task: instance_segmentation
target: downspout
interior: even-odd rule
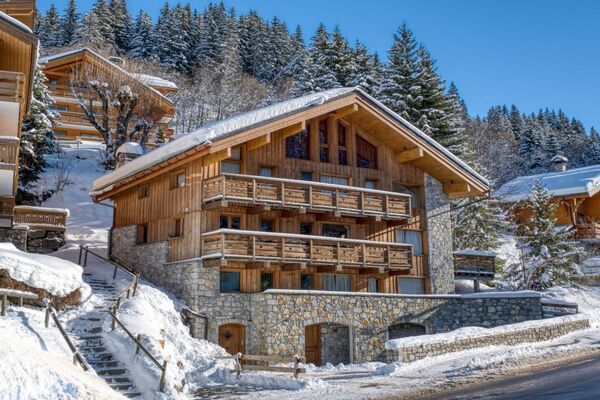
[[[110,230],[109,228],[107,247],[107,257],[108,259],[112,259],[111,257],[112,243],[112,230],[115,225],[115,221],[116,207],[112,204],[105,203],[101,202],[96,202],[92,196],[92,200],[93,200],[95,204],[101,205],[107,207],[109,207],[113,209],[112,220],[112,224]]]

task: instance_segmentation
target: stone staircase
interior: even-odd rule
[[[95,296],[98,301],[92,310],[79,318],[74,319],[68,324],[67,329],[73,338],[80,353],[100,377],[114,390],[129,398],[141,398],[141,394],[130,379],[126,366],[119,362],[107,348],[102,333],[102,325],[108,310],[114,303],[117,289],[113,284],[84,273],[84,280],[90,285]]]

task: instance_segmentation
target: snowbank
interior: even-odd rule
[[[11,243],[0,243],[0,269],[6,269],[12,279],[22,282],[32,287],[47,290],[51,295],[62,297],[69,294],[85,285],[82,279],[82,268],[78,265],[68,261],[51,256],[38,254],[27,253],[19,250]]]
[[[84,400],[107,399],[125,399],[114,391],[101,379],[91,373],[84,372],[80,367],[73,365],[70,351],[55,325],[44,328],[44,312],[29,309],[10,307],[7,318],[0,318],[0,378],[0,399],[41,400],[76,399]]]

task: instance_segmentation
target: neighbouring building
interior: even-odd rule
[[[541,317],[539,297],[506,295],[471,297],[454,295],[454,278],[450,200],[488,193],[488,181],[419,130],[357,88],[340,88],[292,99],[212,123],[134,159],[94,182],[92,196],[96,202],[112,201],[115,212],[109,247],[110,256],[140,271],[144,277],[182,297],[193,308],[207,317],[195,319],[192,332],[224,346],[228,351],[286,355],[305,354],[309,362],[319,363],[385,359],[384,342],[389,338],[451,330],[466,325],[491,326]]]
[[[514,205],[513,208],[515,217],[519,223],[526,223],[531,215],[531,211],[528,207],[527,203],[534,185],[539,181],[548,191],[557,206],[555,216],[557,225],[573,227],[577,239],[586,240],[595,240],[600,239],[600,165],[595,165],[572,169],[567,168],[568,160],[562,156],[555,156],[552,160],[555,171],[541,174],[517,177],[505,184],[493,195],[503,202]]]
[[[161,129],[166,138],[170,137],[172,133],[168,126],[174,115],[174,104],[165,96],[177,92],[177,86],[173,83],[164,79],[148,75],[130,73],[121,66],[122,60],[117,58],[107,58],[88,48],[78,48],[39,58],[38,62],[44,65],[44,72],[48,80],[48,87],[55,101],[52,110],[60,115],[60,125],[54,131],[55,137],[59,139],[71,139],[80,138],[86,140],[102,140],[101,136],[95,128],[86,117],[76,96],[71,89],[72,85],[84,85],[91,79],[108,82],[115,82],[120,85],[129,85],[134,93],[139,96],[139,101],[134,111],[130,124],[130,130],[140,118],[146,118],[156,123],[151,133]],[[83,90],[85,98],[97,99],[97,94],[91,89]],[[110,125],[114,130],[116,125],[116,115],[111,118]],[[94,101],[94,105],[99,112],[100,101]]]

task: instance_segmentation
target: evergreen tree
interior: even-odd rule
[[[62,37],[60,23],[60,17],[56,7],[53,3],[46,13],[45,17],[43,19],[44,24],[41,33],[40,31],[41,36],[39,38],[42,46],[46,48],[57,47],[62,45]]]
[[[351,49],[348,44],[348,42],[341,32],[340,27],[336,25],[332,34],[331,43],[328,49],[329,58],[327,61],[329,68],[341,86],[347,86],[350,84],[352,73],[354,66],[352,62],[353,54]]]
[[[532,212],[531,217],[518,228],[523,234],[519,239],[524,251],[524,266],[518,266],[510,269],[511,277],[524,289],[537,290],[542,290],[555,285],[569,283],[577,272],[577,267],[572,260],[572,256],[576,253],[576,249],[568,242],[568,232],[556,228],[554,215],[557,205],[539,180],[534,186],[527,206]]]
[[[33,33],[39,38],[41,43],[41,38],[45,35],[44,28],[45,23],[44,16],[42,13],[41,14],[36,6],[34,9],[34,13],[35,17],[34,20]]]
[[[75,40],[75,36],[78,30],[80,16],[77,11],[76,4],[76,0],[69,0],[67,7],[62,18],[62,45],[67,46],[71,45]]]
[[[376,55],[370,55],[367,48],[357,40],[354,46],[353,53],[350,63],[349,68],[348,86],[353,86],[358,87],[369,94],[374,95],[379,81],[381,77],[382,67]]]
[[[500,238],[508,226],[505,212],[500,206],[496,200],[490,199],[469,199],[458,200],[453,205],[452,217],[453,221],[454,249],[470,249],[486,251],[491,251],[499,247],[501,243]]]
[[[149,14],[142,10],[140,10],[135,22],[133,30],[133,35],[131,41],[131,46],[129,53],[131,57],[141,59],[150,59],[153,54],[154,37],[153,36],[153,26],[151,18]]]
[[[252,10],[249,14],[240,18],[240,27],[239,31],[240,43],[240,54],[243,71],[258,78],[263,81],[268,81],[272,76],[272,66],[270,57],[274,56],[275,49],[268,48],[269,44],[268,35],[268,24],[258,15],[256,11]]]
[[[471,157],[471,149],[469,149],[464,133],[466,124],[468,119],[468,115],[465,104],[458,92],[457,88],[452,81],[445,97],[444,111],[444,124],[439,133],[438,141],[454,154],[465,161],[470,161]]]
[[[314,87],[315,91],[321,91],[341,86],[331,67],[333,58],[332,51],[331,37],[323,24],[320,24],[311,42],[310,55],[313,65],[314,71]]]
[[[28,112],[23,118],[20,148],[19,174],[20,186],[24,187],[29,183],[39,180],[39,174],[44,170],[46,163],[44,156],[54,150],[55,146],[52,129],[55,124],[55,116],[49,108],[54,102],[46,85],[47,80],[41,68],[38,64],[35,68],[32,86],[32,98],[30,107]]]
[[[109,7],[113,17],[112,20],[112,27],[116,48],[123,53],[129,51],[132,32],[132,20],[125,0],[110,0]]]

